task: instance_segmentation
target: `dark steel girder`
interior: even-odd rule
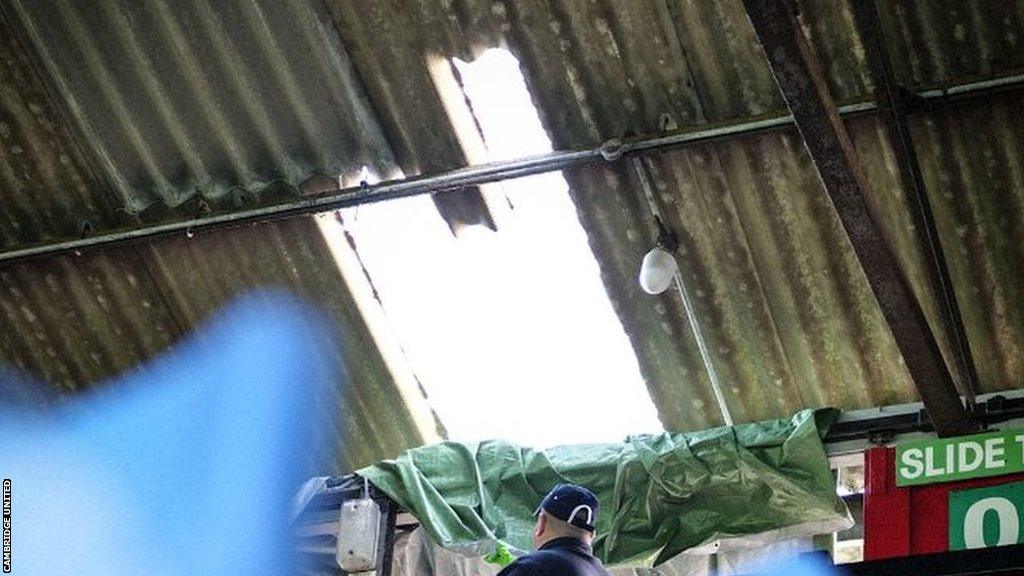
[[[960,392],[971,406],[979,390],[978,377],[948,268],[941,244],[907,120],[907,97],[897,84],[874,0],[853,0],[852,5],[855,24],[864,48],[869,69],[876,88],[875,92],[880,114],[885,122],[903,186],[911,203],[911,212],[922,252],[927,257],[929,278],[933,290],[942,308],[943,320],[952,345],[960,383]]]
[[[977,428],[963,405],[935,338],[901,268],[871,214],[864,195],[867,185],[856,154],[826,84],[822,70],[802,33],[790,4],[776,0],[743,0],[746,11],[764,51],[773,74],[825,189],[831,199],[938,435],[951,436],[971,433]]]

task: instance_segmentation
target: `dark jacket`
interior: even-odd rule
[[[594,557],[590,546],[582,541],[574,538],[569,537],[552,540],[541,547],[538,551],[520,558],[500,572],[497,576],[610,576],[598,559]]]

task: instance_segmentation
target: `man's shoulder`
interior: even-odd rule
[[[536,551],[521,557],[500,572],[497,576],[559,576],[586,573],[590,571],[581,564],[581,560],[556,549],[550,549]],[[600,573],[607,574],[605,570],[601,569]]]
[[[498,576],[525,576],[542,575],[546,574],[551,566],[552,559],[557,562],[560,558],[558,554],[548,550],[540,550],[520,557],[514,562],[499,572]]]

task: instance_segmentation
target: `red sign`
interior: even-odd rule
[[[951,492],[1023,481],[1024,473],[927,485],[900,487],[896,486],[895,449],[882,447],[870,450],[865,454],[866,476],[864,504],[864,560],[871,560],[902,556],[949,551],[949,496]]]

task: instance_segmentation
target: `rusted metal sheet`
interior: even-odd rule
[[[69,183],[107,178],[89,139],[65,173],[45,176],[61,153],[36,153],[46,141],[68,148],[82,129],[46,123],[30,136],[34,187],[21,187],[15,204],[5,179],[0,201],[24,211],[10,220],[37,223],[34,237],[4,231],[16,243],[73,235],[77,216],[95,204],[100,231],[119,208],[192,199],[152,219],[192,216],[203,205],[235,209],[233,190],[201,185],[201,172],[180,151],[195,143],[206,172],[233,186],[235,173],[304,176],[309,141],[339,155],[344,169],[367,163],[387,177],[397,164],[406,175],[468,161],[426,71],[426,57],[471,59],[487,47],[506,47],[518,57],[540,115],[557,150],[595,145],[628,132],[647,134],[775,113],[785,109],[739,0],[708,2],[697,0],[496,0],[381,2],[346,0],[283,3],[194,3],[168,16],[165,2],[148,7],[107,2],[90,15],[68,1],[59,6],[52,22],[83,25],[48,47],[54,51],[102,20],[120,33],[89,41],[122,68],[106,70],[121,93],[145,96],[124,122],[112,119],[112,134],[141,130],[153,153],[127,150],[143,185],[139,190],[108,187],[109,203],[99,203],[104,188]],[[852,409],[915,400],[915,389],[835,215],[795,134],[782,131],[649,156],[654,185],[683,240],[682,266],[736,421],[782,416],[802,406],[830,404]],[[911,117],[911,128],[984,392],[1024,386],[1024,266],[1021,150],[1024,145],[1019,96],[1005,95],[989,103],[948,105]],[[675,296],[648,297],[636,285],[637,266],[656,235],[637,186],[621,166],[569,170],[571,190],[609,290],[664,422],[670,429],[694,429],[717,423],[709,386]],[[162,285],[144,289],[150,303],[163,296],[166,308],[133,324],[155,326],[121,341],[108,334],[142,310],[123,299],[109,312],[85,298],[58,303],[56,292],[38,306],[70,307],[75,322],[93,322],[108,336],[95,375],[112,374],[143,361],[164,346],[155,334],[161,318],[175,318],[181,332],[208,309],[207,291],[223,299],[235,283],[254,285],[315,276],[303,290],[328,291],[331,261],[293,256],[300,249],[250,231],[235,240],[179,239],[136,253]],[[1016,3],[977,1],[880,1],[880,15],[899,83],[913,87],[995,77],[1024,67],[1024,27]],[[881,124],[860,118],[847,126],[874,194],[866,199],[883,216],[880,224],[933,327],[942,328],[940,310],[929,294],[926,263],[917,246],[894,158]],[[800,21],[833,95],[841,101],[870,99],[873,88],[848,2],[800,0]],[[108,262],[102,285],[124,294],[127,275],[144,277],[125,251],[11,267],[26,289],[46,281],[44,271],[67,261],[69,291],[96,262]],[[57,364],[23,335],[4,340],[5,352],[55,381],[63,381]],[[27,107],[29,87],[60,81],[47,64],[42,79],[4,83],[3,106]],[[327,127],[376,118],[353,137],[306,124],[312,108],[339,113]],[[356,116],[332,99],[338,86],[352,86],[364,111]],[[4,310],[4,333],[30,334],[16,305]],[[155,87],[163,87],[184,133],[171,133]],[[153,160],[171,188],[148,185],[145,158]],[[57,119],[70,90],[60,88],[51,112],[36,116]],[[262,277],[248,251],[278,262]],[[90,348],[70,341],[59,355],[74,359]],[[339,71],[351,58],[350,78],[337,79],[311,69]],[[177,54],[204,54],[193,73]],[[260,105],[276,113],[264,122],[251,122]],[[58,338],[65,326],[52,319],[43,333]],[[253,40],[262,16],[269,27],[260,46]],[[298,85],[280,80],[282,62],[292,70]],[[90,74],[104,73],[94,58],[82,64]],[[376,360],[361,347],[354,353],[372,368]],[[344,52],[315,52],[322,45],[342,45]],[[207,72],[225,81],[204,88]],[[134,37],[139,57],[124,59]],[[95,98],[109,108],[116,99],[102,93]],[[25,3],[23,13],[54,10]],[[240,207],[260,200],[239,194]],[[238,171],[233,148],[244,152]],[[367,391],[363,406],[378,406]],[[371,458],[370,450],[348,461]],[[82,200],[63,200],[72,191]],[[939,340],[949,359],[948,340]]]
[[[111,228],[116,222],[116,202],[110,190],[104,188],[101,177],[92,169],[62,118],[58,105],[47,91],[43,81],[33,68],[28,53],[8,21],[0,14],[0,246],[7,248],[46,240],[80,236],[86,227]]]
[[[277,222],[152,243],[139,249],[170,308],[187,330],[192,330],[233,297],[260,288],[283,289],[322,310],[329,325],[338,330],[333,341],[325,342],[321,352],[345,367],[344,385],[330,391],[331,395],[318,403],[322,411],[318,416],[324,424],[324,434],[330,434],[328,446],[339,451],[338,469],[349,470],[398,454],[401,450],[439,437],[437,430],[418,430],[412,415],[413,410],[429,410],[422,395],[418,407],[401,403],[390,367],[386,365],[342,275],[331,254],[324,236],[310,217]]]
[[[939,115],[912,118],[911,130],[917,146],[922,171],[967,333],[983,390],[1024,388],[1024,293],[1024,179],[1024,110],[1019,96],[1005,95],[994,98],[987,104],[962,104],[947,108]]]
[[[937,433],[941,436],[963,435],[976,430],[963,405],[936,338],[899,264],[880,231],[865,199],[869,183],[863,175],[859,160],[826,85],[819,64],[809,49],[805,38],[788,6],[771,0],[744,0],[745,8],[762,46],[780,91],[790,110],[819,177],[833,204],[899,348]]]
[[[410,411],[428,409],[397,402],[393,378],[364,323],[316,225],[308,217],[279,224],[269,224],[159,242],[78,257],[62,257],[0,270],[0,360],[68,391],[84,389],[130,371],[167,351],[235,296],[260,288],[284,289],[319,307],[337,332],[335,341],[324,342],[323,352],[345,366],[345,385],[327,391],[318,404],[323,437],[331,453],[310,454],[320,472],[353,470],[438,436],[438,430],[418,430]]]
[[[1024,36],[1020,35],[1024,27],[1024,7],[1018,2],[990,2],[986,0],[877,0],[883,30],[893,56],[894,75],[901,85],[918,85],[939,84],[956,77],[987,77],[998,74],[1000,70],[1010,70],[1024,67]]]
[[[911,96],[896,83],[886,42],[881,32],[880,21],[874,0],[861,0],[852,3],[854,20],[865,50],[867,63],[876,88],[875,92],[882,118],[888,129],[889,137],[899,170],[901,183],[908,196],[911,216],[921,244],[921,250],[927,259],[930,284],[940,306],[946,331],[950,338],[956,370],[954,376],[960,395],[964,396],[969,407],[973,407],[978,388],[976,367],[964,329],[960,310],[951,280],[918,161],[917,154],[909,128],[907,113],[907,101]]]
[[[257,192],[271,181],[284,181],[296,187],[315,174],[331,178],[344,173],[357,173],[364,164],[382,173],[391,169],[388,147],[355,80],[342,47],[310,3],[298,2],[200,2],[181,4],[105,1],[87,4],[48,0],[39,2],[12,2],[7,11],[17,18],[64,101],[70,115],[129,212],[139,213],[156,203],[177,207],[196,195],[215,201],[230,196],[235,189]]]
[[[172,10],[166,4],[40,2],[3,4],[0,14],[0,242],[5,248],[138,226],[141,219],[173,220],[205,210],[255,205],[269,194],[296,194],[312,173],[357,173],[364,164],[385,175],[393,167],[390,153],[351,74],[330,22],[306,3],[194,3]],[[283,287],[320,305],[347,340],[323,351],[345,361],[349,385],[322,401],[324,431],[338,455],[313,455],[322,470],[348,471],[438,436],[437,430],[422,431],[409,410],[430,411],[422,398],[415,408],[398,403],[395,379],[377,349],[316,224],[307,218],[275,225],[230,230],[4,267],[0,272],[0,362],[25,371],[68,392],[91,387],[145,363],[169,349],[233,296],[256,287]],[[368,414],[390,413],[387,427]],[[25,18],[14,27],[10,17]]]

